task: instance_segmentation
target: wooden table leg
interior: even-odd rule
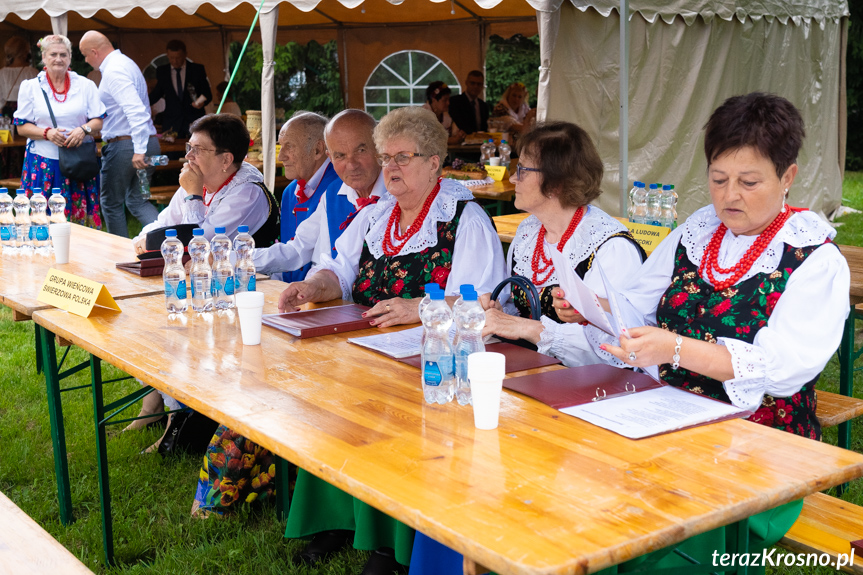
[[[102,518],[103,549],[107,565],[113,565],[114,559],[113,536],[113,522],[112,518],[107,455],[105,409],[103,401],[101,367],[101,359],[91,354],[90,361],[95,428],[97,443],[97,463],[99,478],[100,498]]]
[[[483,566],[464,556],[463,563],[463,575],[480,575],[491,572],[489,571],[491,570]]]
[[[72,510],[71,496],[61,398],[60,379],[58,372],[54,342],[54,334],[36,324],[36,335],[39,340],[42,354],[42,363],[45,375],[55,468],[61,524],[70,525],[74,520]]]

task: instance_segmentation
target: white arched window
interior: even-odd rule
[[[364,98],[365,110],[378,120],[393,108],[408,106],[418,106],[425,103],[425,94],[427,86],[434,81],[443,81],[450,87],[453,95],[460,93],[460,86],[454,74],[446,64],[434,55],[423,51],[408,50],[394,53],[384,58],[368,78],[364,90]]]

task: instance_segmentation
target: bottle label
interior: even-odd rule
[[[15,231],[15,227],[11,225],[4,225],[0,227],[0,240],[5,241],[9,241],[15,239],[16,235]]]
[[[246,291],[251,291],[249,292],[255,291],[256,285],[256,279],[255,275],[252,275],[249,280],[248,283],[248,290]]]
[[[217,276],[213,276],[211,284],[211,292],[214,297],[216,297],[219,295],[222,288],[221,284]]]
[[[208,291],[210,295],[212,295],[211,280],[205,279],[199,279],[192,282],[192,298],[194,299],[198,297],[207,297]]]
[[[170,299],[176,292],[174,284],[178,282],[165,281],[164,283],[165,289],[165,293],[166,299]]]
[[[186,291],[186,284],[185,280],[181,280],[177,285],[176,291],[176,295],[178,299],[186,299],[187,296]]]
[[[31,228],[31,234],[35,235],[35,239],[38,241],[47,241],[49,237],[49,230],[48,226],[36,226],[35,228]]]
[[[226,295],[234,295],[234,280],[233,276],[229,276],[225,281],[224,291]]]
[[[423,374],[423,378],[425,385],[432,386],[440,386],[442,379],[442,375],[437,362],[431,361],[426,361],[424,365]]]

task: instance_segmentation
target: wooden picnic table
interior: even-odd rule
[[[503,243],[511,243],[514,239],[517,228],[525,218],[529,216],[529,214],[524,212],[494,217],[493,220],[500,239]]]
[[[470,407],[429,405],[423,402],[419,370],[346,342],[348,338],[381,332],[375,329],[302,340],[264,326],[261,346],[242,346],[236,315],[231,312],[201,318],[192,313],[169,318],[161,297],[143,297],[125,301],[123,314],[99,309],[88,320],[56,310],[40,310],[33,315],[51,342],[50,331],[93,353],[94,393],[98,421],[101,416],[100,358],[246,436],[319,477],[464,554],[471,569],[475,561],[502,574],[565,574],[593,572],[681,541],[714,528],[739,522],[738,533],[745,538],[748,516],[863,475],[863,455],[742,420],[726,421],[635,442],[568,416],[527,397],[504,391],[498,430],[476,431]],[[266,295],[265,313],[273,312],[283,284],[268,281],[260,287]],[[103,427],[99,444],[100,475],[108,476]]]

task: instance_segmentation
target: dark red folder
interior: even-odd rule
[[[356,304],[331,307],[288,313],[264,315],[262,319],[263,324],[286,332],[300,338],[308,338],[337,333],[341,333],[371,328],[370,320],[362,317],[362,313],[370,308]]]
[[[502,353],[506,357],[505,368],[505,373],[513,373],[530,369],[562,363],[556,358],[542,354],[527,348],[508,343],[501,342],[491,344],[485,345],[485,351],[490,352]],[[401,362],[419,368],[421,367],[421,355],[416,355],[398,359]]]

